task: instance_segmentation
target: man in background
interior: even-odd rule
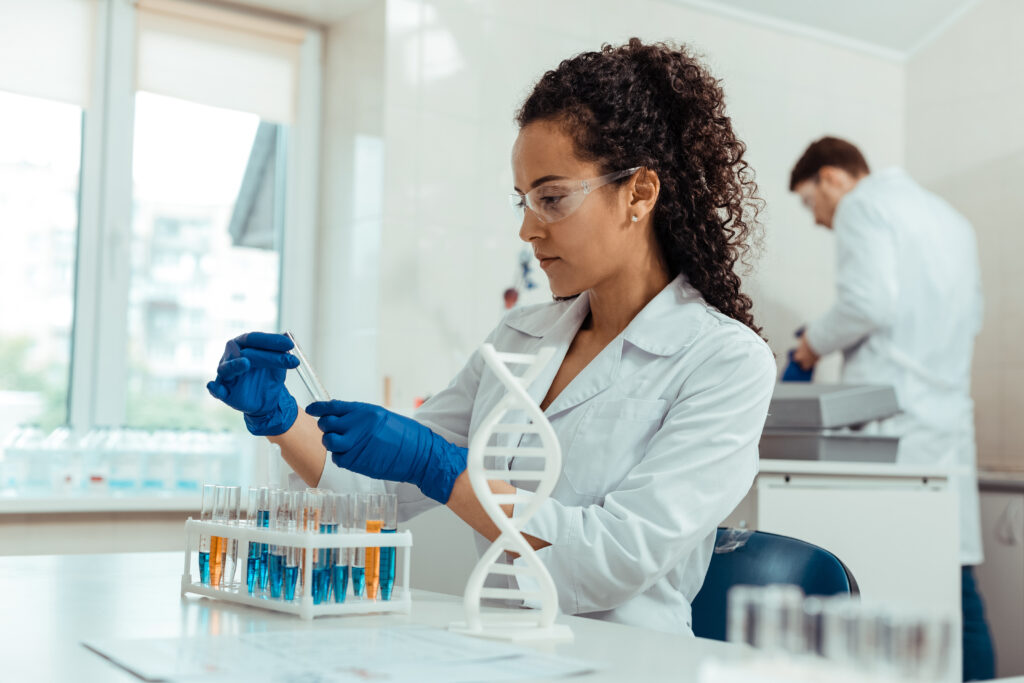
[[[837,350],[844,352],[843,383],[893,385],[903,413],[878,424],[879,433],[899,436],[899,462],[947,465],[959,499],[963,606],[963,681],[995,677],[992,642],[971,568],[983,562],[970,379],[974,339],[981,327],[982,297],[976,241],[971,224],[942,199],[921,187],[900,168],[871,173],[863,155],[852,143],[828,136],[811,144],[792,170],[790,186],[812,213],[816,223],[834,231],[837,244],[837,300],[823,317],[807,325],[792,359],[806,371],[814,367],[820,357]]]

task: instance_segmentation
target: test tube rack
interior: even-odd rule
[[[200,521],[189,518],[185,523],[186,543],[183,574],[181,581],[181,596],[190,593],[271,610],[298,615],[302,619],[309,620],[319,616],[379,613],[409,613],[411,609],[411,595],[409,585],[412,539],[412,534],[408,530],[391,533],[346,533],[324,534],[308,532],[287,532],[261,528]],[[314,604],[311,593],[307,590],[294,600],[288,601],[247,593],[243,583],[237,587],[219,587],[201,583],[194,575],[193,553],[198,552],[200,537],[206,535],[238,540],[239,562],[244,561],[243,548],[247,549],[249,542],[282,545],[303,550],[303,586],[312,586],[313,551],[317,549],[384,547],[395,547],[401,569],[390,600],[359,598],[351,596],[342,603],[328,602]],[[406,549],[400,553],[397,548]]]

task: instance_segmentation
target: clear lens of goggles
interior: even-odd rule
[[[635,173],[640,167],[635,167],[587,180],[568,180],[551,182],[538,187],[524,194],[514,193],[508,196],[510,204],[521,219],[524,207],[529,208],[542,222],[549,223],[560,221],[579,209],[588,194],[594,190],[615,180]]]

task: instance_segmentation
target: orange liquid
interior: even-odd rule
[[[368,599],[376,599],[379,586],[379,547],[367,547],[365,555],[365,577],[366,595]],[[366,531],[370,533],[380,533],[382,526],[382,520],[367,520],[366,525]]]
[[[210,561],[210,581],[212,586],[220,586],[224,567],[224,556],[227,546],[227,539],[222,537],[214,537],[211,538]]]

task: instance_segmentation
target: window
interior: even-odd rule
[[[0,91],[0,228],[4,247],[0,252],[0,350],[0,434],[5,434],[21,423],[35,423],[48,431],[66,422],[74,296],[73,276],[75,268],[82,119],[82,109],[77,106]]]
[[[193,491],[203,479],[241,480],[238,438],[224,440],[222,429],[245,432],[238,415],[209,397],[206,390],[227,339],[250,329],[298,329],[311,319],[313,244],[319,92],[319,34],[307,29],[199,3],[170,0],[34,0],[5,15],[0,27],[0,222],[5,248],[0,255],[0,322],[0,488],[21,495]],[[289,224],[289,259],[281,252],[281,225]]]

